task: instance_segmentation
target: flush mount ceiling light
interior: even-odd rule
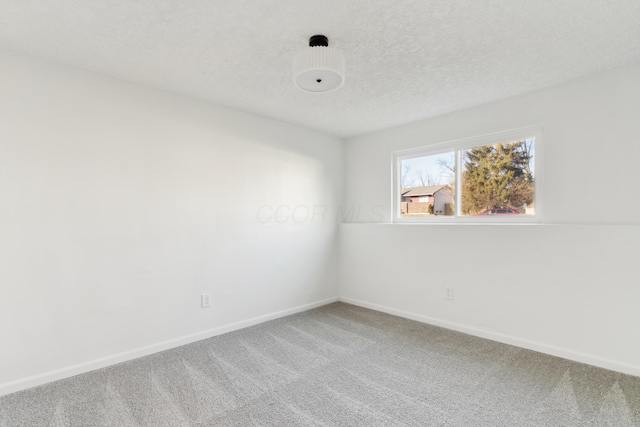
[[[322,35],[315,35],[310,38],[308,47],[298,52],[294,58],[293,65],[293,74],[294,82],[300,89],[310,92],[327,92],[340,88],[343,84],[345,80],[344,59],[342,55],[338,50],[328,47],[328,40],[326,36]]]

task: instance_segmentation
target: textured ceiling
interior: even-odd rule
[[[526,1],[504,0],[206,0],[1,0],[0,5],[0,48],[16,51],[82,69],[344,137],[371,132],[553,85],[576,77],[640,62],[640,0],[548,0]],[[292,84],[292,60],[295,53],[307,45],[308,36],[318,33],[328,35],[331,46],[341,49],[346,61],[346,84],[335,92],[320,94],[302,92]]]

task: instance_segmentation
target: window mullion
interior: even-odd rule
[[[462,216],[461,212],[462,192],[462,150],[456,148],[455,153],[455,164],[454,168],[455,176],[454,174],[455,184],[455,196],[454,215],[457,217]]]

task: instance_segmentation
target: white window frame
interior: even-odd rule
[[[394,152],[392,156],[393,191],[392,212],[391,218],[394,223],[478,223],[498,224],[542,223],[543,199],[542,189],[543,179],[542,169],[543,163],[543,129],[541,125],[536,125],[474,137]],[[462,151],[471,148],[526,139],[535,138],[534,170],[535,214],[493,217],[475,216],[461,216],[462,185],[461,180]],[[453,216],[401,217],[400,212],[401,161],[408,159],[440,154],[454,151],[456,167],[455,192],[455,211]]]

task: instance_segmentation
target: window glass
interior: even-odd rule
[[[533,167],[533,162],[535,151],[535,142],[533,137],[521,140],[481,146],[463,150],[462,163],[462,215],[516,215],[520,214],[531,215],[535,214],[535,191]]]
[[[454,151],[437,154],[410,158],[401,160],[400,165],[401,173],[400,184],[401,182],[399,210],[398,214],[402,217],[419,217],[450,216],[454,215],[455,185],[455,160]]]
[[[541,222],[540,172],[541,146],[540,139],[542,129],[538,127],[528,127],[496,134],[446,143],[394,153],[394,222]]]

